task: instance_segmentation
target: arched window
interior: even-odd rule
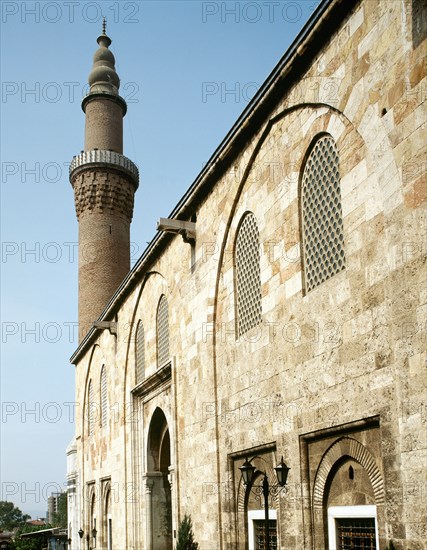
[[[106,542],[107,550],[112,550],[113,546],[112,545],[112,522],[110,506],[111,498],[110,499],[111,492],[109,488],[105,498],[105,506],[104,529],[104,539]]]
[[[345,260],[339,167],[339,158],[335,142],[331,136],[324,135],[315,142],[306,161],[302,178],[301,195],[304,271],[306,292],[310,291],[345,268]]]
[[[158,367],[162,366],[165,362],[169,360],[169,333],[168,310],[168,306],[166,296],[162,295],[159,301],[157,312],[157,359]]]
[[[93,391],[93,387],[92,380],[90,380],[88,385],[87,404],[87,418],[88,434],[90,437],[93,433],[94,423],[94,410]]]
[[[244,215],[237,233],[235,252],[236,288],[237,294],[236,298],[237,306],[237,331],[239,337],[254,327],[261,323],[262,315],[262,308],[261,301],[262,297],[260,271],[260,255],[259,232],[255,216],[250,212]]]
[[[144,378],[145,370],[145,336],[143,324],[139,320],[136,331],[135,344],[135,357],[136,379],[136,384],[140,383]]]
[[[106,369],[104,365],[101,370],[100,385],[101,408],[100,406],[101,414],[101,426],[103,427],[107,425],[108,419],[108,403],[107,386],[107,382]]]
[[[96,507],[95,509],[96,503],[96,498],[95,493],[92,493],[91,499],[90,510],[90,536],[92,539],[92,543],[91,548],[95,548],[96,546],[96,531],[97,527],[96,516]]]

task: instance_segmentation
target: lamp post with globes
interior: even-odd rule
[[[282,455],[281,462],[275,468],[278,484],[276,485],[270,485],[266,472],[259,472],[264,476],[261,487],[252,485],[256,469],[246,458],[242,466],[239,467],[242,473],[243,482],[245,487],[249,487],[249,491],[253,488],[262,488],[262,491],[264,499],[265,521],[265,536],[266,542],[265,549],[270,550],[270,540],[269,517],[269,509],[268,498],[272,491],[275,493],[278,487],[285,487],[290,468],[284,463]]]

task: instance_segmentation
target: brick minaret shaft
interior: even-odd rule
[[[120,80],[115,70],[115,59],[109,48],[111,41],[105,32],[105,22],[102,34],[97,40],[99,47],[95,53],[93,67],[89,75],[90,92],[82,101],[82,108],[86,116],[85,139],[85,150],[73,158],[70,168],[70,181],[74,189],[76,213],[79,225],[79,342],[83,339],[105,307],[130,269],[130,225],[133,213],[134,193],[138,186],[139,177],[137,167],[123,155],[123,119],[127,109],[126,103],[119,93]]]

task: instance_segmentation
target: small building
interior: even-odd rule
[[[20,537],[25,539],[34,538],[41,540],[45,543],[45,550],[68,550],[69,546],[71,542],[68,537],[67,529],[53,528],[48,528],[37,531],[26,533],[21,534]]]

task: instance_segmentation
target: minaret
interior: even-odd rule
[[[79,225],[79,342],[83,339],[103,310],[130,269],[130,225],[133,213],[134,196],[139,180],[138,170],[134,163],[123,155],[123,121],[127,108],[126,102],[119,94],[120,81],[115,69],[115,59],[109,48],[111,40],[106,34],[106,23],[104,18],[102,35],[96,40],[99,46],[93,57],[93,67],[89,75],[90,90],[81,103],[86,116],[85,137],[85,149],[72,160],[70,168],[70,181],[74,189],[76,213]]]

